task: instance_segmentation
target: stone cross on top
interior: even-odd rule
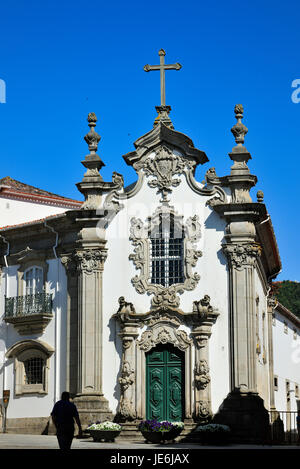
[[[160,71],[160,79],[161,101],[161,105],[156,107],[156,109],[159,115],[156,120],[162,120],[166,125],[173,126],[168,116],[169,112],[170,112],[171,108],[170,106],[166,106],[165,91],[165,70],[179,70],[183,67],[179,63],[171,64],[165,64],[165,58],[166,52],[161,48],[158,53],[160,57],[160,65],[152,65],[146,64],[144,67],[144,71],[148,72],[158,70]]]
[[[156,70],[160,70],[160,78],[161,100],[161,106],[165,106],[166,105],[165,100],[165,70],[180,70],[182,66],[178,63],[172,64],[165,64],[165,58],[166,52],[162,49],[160,49],[158,53],[160,57],[160,65],[150,65],[148,64],[144,66],[144,70],[147,72]]]

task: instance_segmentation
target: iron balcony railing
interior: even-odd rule
[[[52,295],[48,293],[42,292],[37,293],[23,296],[9,297],[5,297],[5,313],[4,318],[10,318],[26,316],[37,314],[52,314]]]
[[[271,427],[271,439],[273,443],[291,445],[295,444],[300,443],[300,429],[297,423],[297,411],[269,411]]]

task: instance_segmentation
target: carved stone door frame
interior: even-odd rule
[[[146,352],[148,352],[159,344],[170,344],[180,349],[184,354],[184,374],[185,378],[184,387],[185,391],[184,408],[184,419],[191,419],[193,412],[193,404],[192,400],[193,396],[192,390],[193,382],[192,357],[193,341],[189,339],[187,333],[183,330],[178,328],[178,323],[176,325],[162,321],[157,323],[152,327],[148,327],[142,334],[140,340],[136,340],[136,393],[136,408],[137,418],[146,419]]]

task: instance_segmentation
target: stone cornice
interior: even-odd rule
[[[215,322],[220,313],[217,309],[211,306],[210,301],[210,297],[204,294],[204,298],[198,301],[194,301],[192,311],[185,312],[178,308],[167,306],[163,306],[158,308],[154,308],[144,313],[136,313],[134,305],[125,301],[124,297],[120,297],[119,302],[119,309],[112,317],[118,321],[124,329],[133,325],[137,327],[142,327],[143,325],[152,326],[158,323],[171,323],[175,326],[179,327],[182,323],[190,326],[196,330],[200,326],[211,327]]]
[[[287,308],[283,305],[281,303],[277,302],[274,308],[277,313],[283,316],[288,319],[299,329],[300,329],[300,318],[294,314]]]

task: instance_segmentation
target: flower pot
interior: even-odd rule
[[[229,434],[226,432],[203,432],[200,438],[201,438],[201,443],[205,445],[214,445],[218,446],[223,445],[227,445],[229,442]]]
[[[120,434],[121,430],[88,430],[89,433],[95,442],[102,442],[100,441],[110,442],[108,441],[114,442],[115,438]]]
[[[181,432],[183,428],[173,428],[172,430],[168,431],[152,431],[154,432],[149,431],[141,430],[141,432],[147,442],[156,443],[163,443],[166,441],[174,440]]]

